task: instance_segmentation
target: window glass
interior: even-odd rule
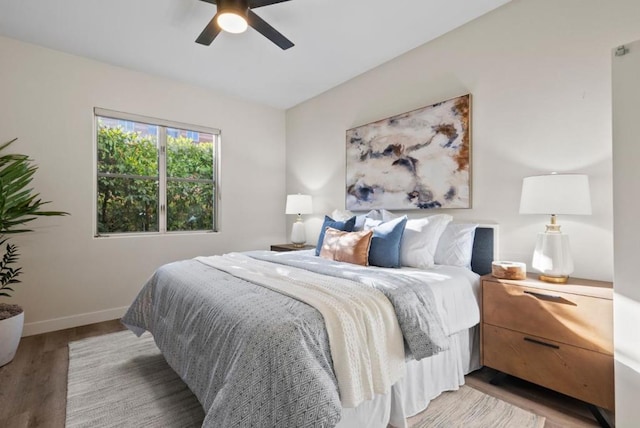
[[[167,230],[171,231],[188,230],[205,230],[213,224],[214,180],[214,166],[213,135],[176,129],[167,129],[167,148],[166,152],[167,174]],[[169,135],[179,135],[173,138]]]
[[[96,114],[97,144],[97,234],[216,230],[216,143],[219,131],[212,129],[210,133],[162,124],[152,124],[120,117],[115,118]],[[127,116],[118,112],[117,116]]]

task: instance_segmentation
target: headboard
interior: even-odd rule
[[[479,225],[476,229],[475,234],[472,255],[471,267],[472,271],[480,275],[491,273],[491,265],[493,260],[497,259],[498,249],[498,225]]]

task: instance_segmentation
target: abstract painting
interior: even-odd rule
[[[353,211],[376,209],[401,210],[447,208],[470,208],[470,94],[459,97],[348,130],[346,136],[346,208]]]

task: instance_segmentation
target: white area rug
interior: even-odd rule
[[[125,331],[69,343],[69,365],[66,426],[99,428],[106,427],[167,427],[199,427],[204,419],[204,412],[199,402],[185,384],[168,365],[155,344],[151,335],[146,333],[139,339],[131,331]]]
[[[139,338],[129,331],[124,331],[70,343],[66,426],[99,428],[108,427],[123,427],[177,428],[200,427],[205,414],[199,402],[184,383],[167,364],[148,333]],[[544,426],[544,418],[514,406],[464,385],[459,391],[444,393],[432,402],[416,423],[412,424],[412,428],[453,427],[478,428],[540,428]]]
[[[445,392],[431,402],[420,421],[413,424],[413,428],[451,428],[455,427],[474,428],[542,428],[545,423],[545,418],[483,393],[464,384],[458,391]]]

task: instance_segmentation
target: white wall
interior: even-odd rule
[[[613,140],[614,229],[615,270],[614,277],[614,319],[616,407],[616,427],[637,427],[640,419],[640,335],[637,330],[640,325],[640,287],[638,283],[638,256],[640,252],[640,230],[638,226],[638,213],[640,209],[640,202],[637,197],[640,184],[640,147],[639,143],[640,127],[638,120],[640,116],[640,107],[638,103],[640,96],[640,40],[626,45],[629,50],[628,55],[612,57],[613,67]]]
[[[12,302],[19,303],[25,308],[26,320],[25,335],[119,317],[157,266],[170,261],[237,250],[267,248],[270,243],[281,242],[286,234],[283,218],[285,194],[285,115],[284,111],[217,94],[208,90],[116,67],[0,37],[0,142],[19,137],[12,150],[30,155],[41,166],[33,183],[45,200],[52,200],[51,209],[70,211],[71,217],[42,218],[33,223],[36,232],[14,238],[20,247],[24,272]],[[92,191],[93,175],[93,110],[94,106],[222,129],[222,177],[221,232],[212,234],[126,238],[93,238],[92,222],[94,199]]]
[[[640,3],[636,0],[516,0],[462,27],[287,111],[287,191],[307,192],[314,196],[316,216],[307,220],[308,240],[317,236],[321,216],[337,207],[345,207],[345,130],[363,124],[466,93],[472,93],[472,139],[473,209],[450,211],[457,218],[500,223],[501,258],[530,263],[537,231],[544,231],[545,216],[518,215],[521,179],[526,176],[554,171],[586,173],[590,176],[594,215],[560,217],[560,223],[571,238],[575,265],[575,276],[611,281],[613,273],[611,135],[611,47],[640,35]]]

